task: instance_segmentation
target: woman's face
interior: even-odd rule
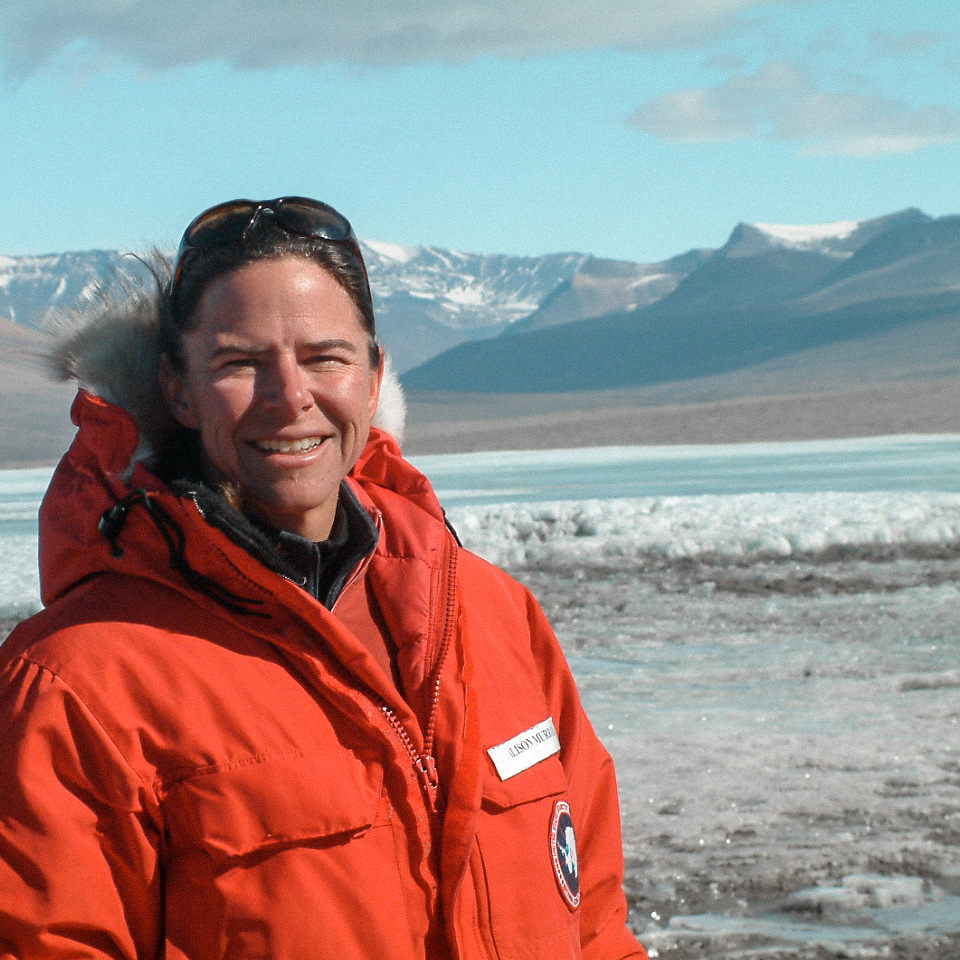
[[[311,260],[292,256],[257,261],[211,281],[198,303],[194,328],[182,338],[183,373],[164,363],[161,380],[168,403],[178,421],[199,433],[211,479],[231,482],[239,489],[245,510],[276,527],[317,541],[327,538],[334,519],[340,482],[356,462],[366,443],[381,389],[382,363],[371,365],[368,336],[354,302],[329,272]]]

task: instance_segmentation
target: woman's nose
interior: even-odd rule
[[[263,397],[265,402],[295,415],[312,406],[313,401],[306,375],[294,358],[280,358],[271,368],[266,382],[263,386]]]

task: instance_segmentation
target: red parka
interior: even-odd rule
[[[539,607],[522,586],[455,543],[427,480],[405,461],[391,438],[375,430],[348,483],[381,530],[377,549],[357,571],[332,612],[208,524],[190,497],[177,497],[140,463],[131,467],[138,429],[128,413],[82,391],[73,410],[79,435],[57,470],[41,511],[41,577],[46,609],[17,628],[0,651],[0,958],[86,958],[410,960],[414,958],[617,958],[646,956],[627,930],[618,808],[612,763],[583,713],[569,668]],[[560,750],[500,776],[488,750],[521,752],[552,719]],[[376,627],[394,642],[401,694],[356,633]]]

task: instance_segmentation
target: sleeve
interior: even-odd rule
[[[22,659],[4,664],[0,678],[0,960],[74,960],[151,958],[162,954],[159,811],[153,790],[138,778],[95,717],[64,683],[43,667]]]
[[[535,599],[529,595],[528,614],[535,655],[541,667],[544,684],[563,748],[562,758],[568,781],[568,796],[575,829],[581,899],[580,908],[581,946],[584,960],[647,960],[647,954],[626,926],[627,908],[623,888],[624,866],[619,803],[613,760],[599,740],[582,707],[573,676],[551,627]]]

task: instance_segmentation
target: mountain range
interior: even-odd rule
[[[587,278],[599,269],[615,269],[626,275],[639,277],[652,268],[629,264],[609,264],[584,254],[565,253],[535,257],[471,254],[425,246],[406,246],[372,241],[361,244],[371,280],[379,333],[400,372],[411,369],[443,350],[478,339],[491,338],[532,313],[560,286],[583,273]],[[56,313],[75,309],[91,296],[93,290],[118,278],[135,277],[150,281],[143,263],[136,255],[96,250],[36,256],[0,257],[0,317],[43,333]],[[608,309],[624,308],[639,302],[629,295],[625,300],[618,294]],[[660,280],[656,296],[665,288]]]
[[[575,275],[534,313],[490,341],[460,345],[436,356],[405,375],[404,384],[412,390],[534,393],[639,388],[725,375],[776,363],[785,369],[824,349],[862,356],[862,375],[894,377],[960,371],[960,217],[933,218],[913,208],[878,219],[836,223],[807,228],[760,224],[737,226],[722,249],[696,252],[672,259],[667,291],[657,299],[592,316],[579,316],[574,308],[559,319],[553,305],[564,296],[569,301],[582,275]]]
[[[449,443],[458,444],[456,422],[564,414],[571,422],[586,411],[722,401],[728,398],[835,391],[925,379],[960,378],[960,216],[932,217],[914,208],[883,217],[802,227],[761,223],[737,225],[721,248],[688,251],[653,265],[611,260],[580,253],[560,253],[537,257],[479,254],[371,241],[362,244],[371,278],[380,335],[403,377],[415,419],[446,422]],[[85,251],[36,256],[0,257],[0,462],[47,462],[73,432],[65,413],[72,388],[49,383],[35,358],[43,351],[51,313],[75,308],[116,275],[146,274],[140,259],[112,251]]]

